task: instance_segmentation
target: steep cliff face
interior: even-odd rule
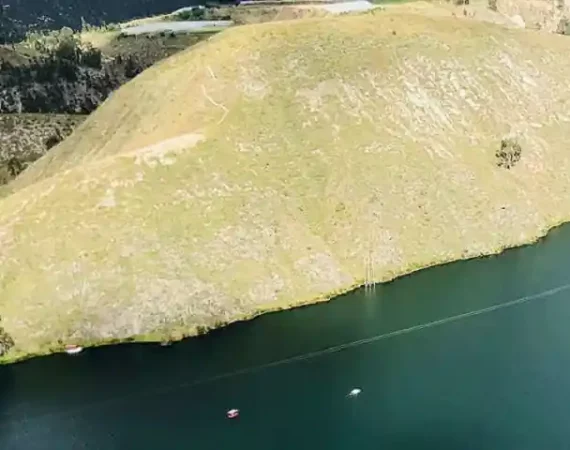
[[[92,344],[111,340],[176,338],[263,312],[323,299],[364,282],[386,280],[431,264],[491,253],[535,239],[552,225],[570,219],[570,78],[570,40],[562,36],[511,29],[470,21],[392,11],[357,16],[249,26],[224,31],[209,41],[161,62],[122,87],[67,138],[14,182],[13,193],[0,201],[0,313],[3,329],[14,340],[4,360],[60,349],[62,342]]]

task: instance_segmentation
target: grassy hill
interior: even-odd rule
[[[7,45],[0,45],[0,113],[87,114],[91,112],[118,87],[158,61],[208,38],[220,30],[214,27],[192,32],[157,32],[140,35],[128,35],[124,30],[138,24],[195,19],[230,19],[237,25],[279,20],[288,20],[327,15],[325,11],[303,5],[286,5],[282,6],[249,6],[245,7],[223,6],[185,10],[181,12],[135,20],[126,23],[100,27],[86,26],[80,33],[68,28],[50,32],[29,32],[23,41]]]
[[[264,312],[322,300],[368,281],[384,281],[433,264],[495,252],[535,240],[550,227],[570,218],[570,155],[565,145],[570,137],[568,38],[445,17],[430,17],[391,9],[372,14],[235,27],[153,66],[115,92],[73,134],[27,170],[11,185],[12,193],[0,201],[0,314],[6,335],[6,360],[58,350],[63,343],[97,344],[110,341],[175,339]]]

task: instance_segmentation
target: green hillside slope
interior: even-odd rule
[[[56,350],[64,343],[94,344],[116,340],[177,338],[266,311],[314,302],[368,281],[382,281],[433,264],[490,253],[534,240],[550,227],[570,218],[570,118],[569,39],[449,18],[429,18],[394,10],[369,15],[266,24],[230,29],[188,51],[172,56],[122,87],[66,139],[21,176],[12,186],[13,193],[0,201],[0,317],[15,345],[3,356],[5,360]],[[500,154],[503,142],[506,152],[519,148],[507,169]]]

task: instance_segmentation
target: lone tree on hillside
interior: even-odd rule
[[[25,168],[25,165],[21,160],[14,156],[11,157],[11,158],[6,161],[6,166],[10,174],[13,178],[17,177]]]
[[[559,21],[557,25],[556,33],[563,35],[567,35],[570,34],[570,21],[567,17],[563,16]]]
[[[511,169],[521,158],[522,149],[520,145],[515,138],[504,138],[501,142],[500,149],[496,151],[497,166],[502,167],[507,169]]]
[[[45,140],[44,143],[46,150],[49,150],[63,140],[63,137],[60,131],[61,130],[56,129],[54,133]]]
[[[5,331],[3,327],[0,326],[0,356],[2,356],[13,347],[15,343],[14,342],[13,338]],[[1,318],[0,316],[0,320],[1,322]]]

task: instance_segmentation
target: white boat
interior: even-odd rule
[[[229,409],[226,414],[229,419],[233,419],[238,417],[239,415],[239,410],[237,409]]]
[[[347,397],[356,397],[363,391],[359,388],[354,388],[348,393]]]
[[[83,347],[76,345],[66,345],[65,348],[65,352],[70,355],[75,355],[83,351]]]

